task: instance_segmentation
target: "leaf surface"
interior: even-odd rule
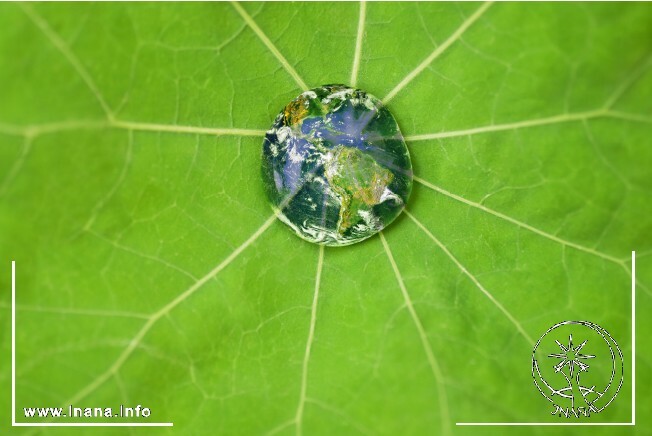
[[[629,422],[632,416],[631,251],[637,250],[637,427],[628,431],[646,434],[652,357],[645,341],[652,331],[647,314],[652,307],[652,142],[652,8],[650,4],[256,3],[230,4],[215,3],[127,4],[7,4],[0,6],[0,259],[6,273],[2,275],[2,384],[10,386],[10,259],[17,262],[17,421],[24,422],[23,407],[110,407],[143,405],[152,409],[151,422],[175,422],[171,431],[187,434],[434,434],[473,434],[477,428],[455,427],[456,422],[559,422],[532,383],[530,359],[534,343],[552,324],[569,319],[589,320],[604,327],[618,342],[625,358],[625,382],[616,400],[593,421]],[[262,136],[281,107],[307,86],[352,82],[385,101],[406,135],[415,171],[415,186],[406,212],[381,235],[351,247],[321,249],[296,237],[274,217],[263,193],[259,167]],[[573,428],[573,434],[608,434],[610,427]],[[0,416],[9,423],[10,396],[0,398]],[[501,434],[520,434],[524,428],[500,428]],[[547,434],[548,427],[531,427],[532,434]],[[69,429],[48,428],[43,432],[65,434]]]

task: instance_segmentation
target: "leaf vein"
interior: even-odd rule
[[[358,78],[358,74],[361,56],[361,52],[363,39],[364,35],[364,30],[366,18],[366,0],[362,0],[360,3],[359,16],[356,40],[354,54],[351,76],[350,83],[351,81],[351,87],[356,87]]]
[[[418,220],[411,213],[406,210],[404,210],[407,216],[433,241],[450,259],[460,270],[464,274],[468,277],[483,294],[499,309],[516,328],[519,332],[527,341],[530,346],[533,347],[535,343],[525,330],[517,319],[491,294],[467,268],[459,261],[441,241],[437,238]]]
[[[110,367],[94,379],[87,385],[69,399],[63,404],[76,404],[100,387],[110,378],[118,372],[142,341],[145,336],[156,323],[182,302],[188,298],[225,268],[247,248],[255,242],[271,225],[276,219],[276,215],[272,215],[244,242],[234,250],[221,262],[214,268],[171,301],[156,312],[150,315],[145,323]]]
[[[513,122],[501,124],[494,124],[486,126],[450,131],[412,135],[405,137],[406,141],[417,141],[455,137],[509,130],[546,125],[562,123],[574,121],[584,120],[592,118],[608,116],[608,112],[601,110],[572,113],[568,113],[547,117]]]
[[[302,426],[303,414],[307,395],[307,385],[308,369],[311,350],[314,339],[319,293],[324,256],[324,245],[319,247],[319,254],[316,273],[315,284],[311,313],[310,323],[302,367],[300,395],[295,417],[297,434],[300,436],[302,433]]]
[[[300,87],[304,91],[310,89],[292,66],[257,24],[254,20],[238,2],[232,2],[233,6],[247,24],[271,52],[276,57],[283,67],[290,75]]]
[[[90,229],[97,218],[100,212],[111,199],[125,180],[128,170],[131,164],[133,148],[133,132],[129,131],[127,148],[123,166],[118,177],[107,193],[96,203],[91,212],[90,216],[83,227],[84,232],[90,230]]]
[[[51,42],[63,55],[72,66],[81,78],[97,100],[108,119],[112,119],[113,113],[93,79],[81,62],[68,45],[50,26],[45,19],[38,14],[31,6],[20,2],[19,5],[25,13],[33,22],[48,38]]]
[[[422,323],[416,311],[412,300],[405,285],[399,270],[383,232],[379,233],[385,251],[393,270],[403,297],[404,301],[417,330],[430,367],[436,381],[438,390],[442,430],[443,434],[450,434],[450,429],[448,425],[450,418],[446,391],[443,384],[444,377],[438,362],[435,356]]]
[[[15,178],[22,168],[32,147],[32,139],[29,137],[27,137],[24,143],[20,154],[13,164],[11,168],[5,177],[0,187],[0,198],[4,195],[10,184]]]
[[[466,198],[450,192],[414,175],[415,181],[432,190],[462,203],[490,214],[516,225],[522,228],[565,246],[571,247],[576,249],[596,256],[620,265],[624,265],[623,260],[591,248],[566,240],[525,223],[502,213],[489,208],[483,205],[466,199]]]
[[[391,100],[404,88],[436,59],[443,53],[455,42],[460,39],[462,35],[475,21],[481,17],[492,4],[492,2],[485,2],[469,17],[465,20],[449,38],[433,50],[433,52],[393,88],[382,100],[385,105]]]

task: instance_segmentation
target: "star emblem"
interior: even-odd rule
[[[580,372],[584,371],[588,371],[589,365],[583,361],[587,359],[595,358],[595,355],[580,354],[580,352],[587,342],[587,340],[576,346],[573,345],[572,333],[569,337],[569,341],[567,346],[564,345],[557,340],[555,341],[562,352],[549,354],[547,357],[563,359],[553,367],[556,372],[560,372],[567,365],[569,369],[569,376],[573,377],[576,368],[578,368]]]

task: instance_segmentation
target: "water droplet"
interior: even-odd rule
[[[386,227],[400,214],[408,199],[412,185],[412,169],[408,150],[395,118],[377,98],[361,90],[341,85],[326,85],[304,92],[292,101],[278,114],[263,143],[262,174],[267,194],[277,215],[301,237],[311,242],[333,246],[349,245],[364,240]]]

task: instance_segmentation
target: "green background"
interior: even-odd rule
[[[262,134],[279,110],[305,86],[351,82],[361,8],[359,3],[229,4],[106,4],[0,4],[0,315],[2,337],[0,420],[3,432],[10,431],[10,260],[17,260],[17,417],[22,422],[22,407],[144,405],[152,409],[151,421],[173,421],[173,429],[134,429],[131,433],[225,434],[399,434],[650,434],[650,352],[652,287],[652,4],[537,4],[369,3],[364,10],[357,85],[387,102],[407,138],[417,179],[407,210],[383,235],[350,247],[323,250],[299,239],[273,216],[259,181]],[[454,422],[558,422],[530,376],[532,343],[553,324],[568,319],[590,320],[611,332],[631,365],[630,251],[638,250],[637,427],[461,428]],[[628,422],[631,418],[631,373],[613,404],[591,421]],[[29,433],[89,433],[89,429],[22,429]],[[124,433],[124,429],[96,428],[98,434]]]

